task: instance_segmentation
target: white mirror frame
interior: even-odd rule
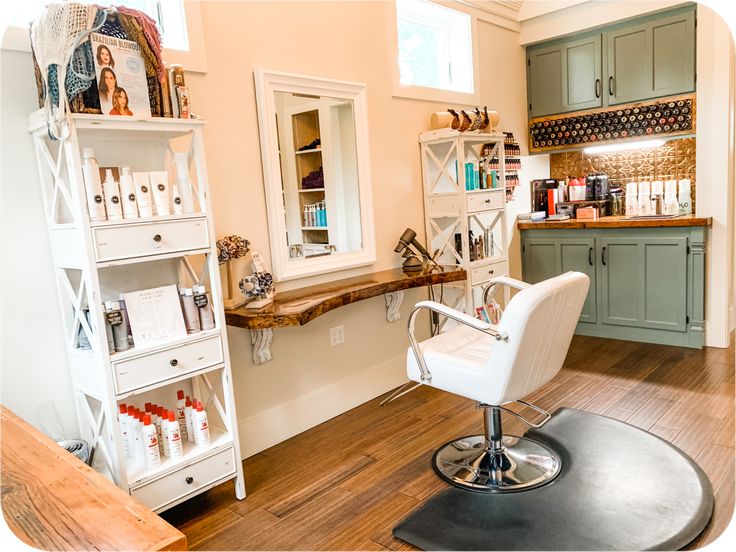
[[[257,68],[254,72],[261,152],[267,208],[273,275],[275,281],[284,281],[372,264],[376,261],[368,140],[368,121],[366,107],[366,84],[321,78]],[[287,232],[282,192],[282,179],[278,148],[278,140],[276,119],[275,92],[297,93],[352,100],[354,115],[362,240],[363,246],[360,250],[309,258],[290,259],[288,253]]]

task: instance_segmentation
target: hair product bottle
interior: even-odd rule
[[[194,300],[192,288],[184,288],[180,290],[180,300],[186,329],[188,334],[192,334],[201,331],[198,308],[196,306]]]
[[[133,172],[132,175],[134,183],[139,213],[140,217],[153,217],[153,211],[152,207],[153,203],[149,176],[148,172]]]
[[[93,148],[83,148],[83,174],[89,214],[90,220],[92,222],[107,220],[103,190],[102,184],[100,180],[99,167],[94,155]]]
[[[202,403],[198,401],[196,410],[194,413],[194,424],[197,437],[196,441],[199,446],[209,446],[211,442],[210,439],[207,414],[203,407]]]
[[[204,285],[199,284],[194,286],[193,291],[195,304],[198,309],[201,330],[210,330],[215,328],[215,322],[214,313],[208,294]]]
[[[185,414],[184,408],[185,409],[184,390],[177,390],[176,417],[179,424],[181,438],[183,442],[183,440],[188,438]]]
[[[105,317],[107,322],[112,328],[113,339],[116,353],[129,349],[128,335],[128,331],[124,321],[123,315],[120,309],[120,305],[118,301],[105,301]]]
[[[174,214],[183,214],[184,212],[180,190],[178,185],[175,181],[172,187],[172,210]]]
[[[192,408],[192,402],[189,396],[186,396],[185,403],[185,410],[184,408],[185,416],[185,420],[187,431],[187,438],[188,442],[194,442],[195,438],[194,433],[192,422],[193,409]]]
[[[174,156],[176,171],[176,181],[178,185],[181,196],[183,207],[183,211],[188,214],[195,212],[195,208],[192,183],[189,175],[188,162],[188,154],[184,152],[176,152]]]
[[[180,430],[174,411],[168,411],[168,419],[166,435],[168,442],[169,453],[171,458],[176,459],[183,457],[183,451]]]
[[[123,218],[122,208],[120,200],[119,189],[118,182],[114,180],[113,174],[111,169],[107,169],[105,180],[103,184],[103,190],[105,198],[105,204],[108,220],[122,220]]]
[[[128,433],[128,424],[127,407],[124,403],[119,405],[119,413],[118,417],[119,421],[120,429],[123,439],[124,451],[126,456],[130,456],[130,451]]]
[[[168,437],[168,411],[164,407],[160,407],[158,412],[161,422],[160,421],[162,445],[163,452],[166,457],[170,456],[169,442]]]
[[[119,293],[119,299],[120,309],[123,315],[124,323],[126,327],[128,342],[130,346],[133,346],[134,344],[132,333],[132,329],[130,323],[123,293]]]
[[[155,208],[155,214],[161,216],[171,214],[168,185],[168,173],[165,171],[151,171],[149,175],[151,187]]]
[[[143,436],[144,455],[146,466],[150,468],[154,468],[160,466],[161,463],[160,458],[157,433],[156,427],[152,423],[151,415],[147,414],[143,416],[142,438]]]
[[[123,215],[125,219],[135,219],[139,217],[138,208],[136,197],[135,188],[131,172],[129,167],[122,167],[120,178],[120,187]]]

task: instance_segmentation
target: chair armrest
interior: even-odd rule
[[[506,276],[500,276],[490,280],[483,290],[482,296],[484,305],[488,303],[488,296],[491,290],[500,285],[510,287],[515,289],[522,290],[531,287],[531,284]]]
[[[497,341],[509,339],[506,334],[497,330],[495,326],[439,303],[432,301],[422,301],[417,303],[409,318],[408,327],[408,332],[410,343],[419,367],[422,381],[427,383],[431,382],[431,376],[414,333],[414,325],[416,317],[420,310],[424,309],[428,309],[443,315],[462,324],[493,336]]]

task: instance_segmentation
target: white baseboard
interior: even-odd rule
[[[239,421],[240,448],[242,457],[246,458],[330,419],[378,396],[406,382],[406,355],[402,354],[378,365],[371,367],[313,392],[260,413],[248,419]]]

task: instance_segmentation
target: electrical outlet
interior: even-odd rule
[[[344,342],[345,338],[344,333],[344,326],[340,325],[330,328],[330,342],[331,346],[335,346],[340,344]]]

